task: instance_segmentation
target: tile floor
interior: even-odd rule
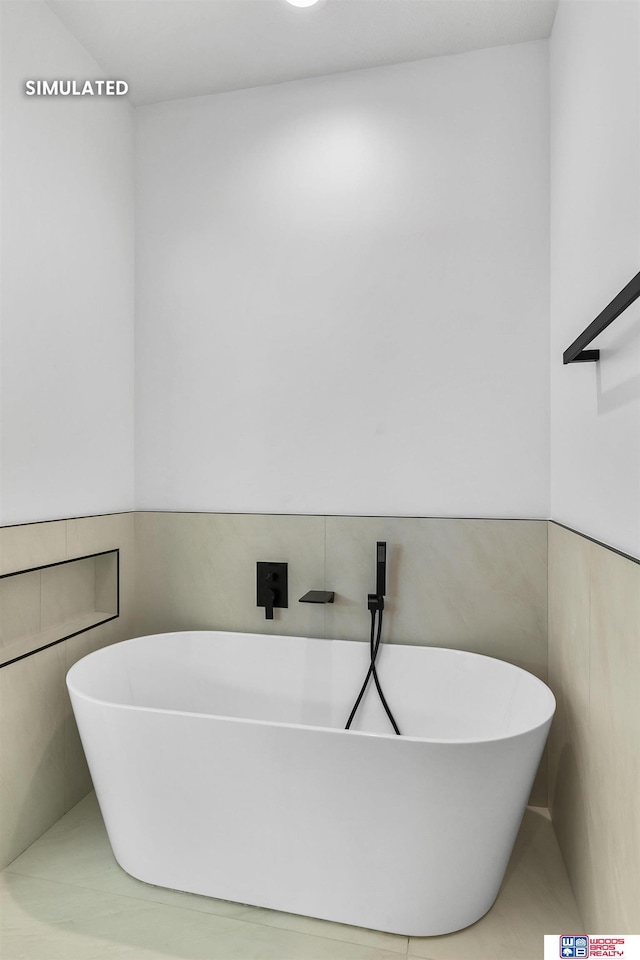
[[[163,889],[141,883],[122,871],[113,858],[95,796],[91,793],[2,872],[0,957],[5,960],[187,960],[398,960],[402,958],[441,960],[543,960],[543,933],[559,933],[583,928],[571,893],[551,824],[541,810],[527,810],[500,895],[490,912],[473,926],[454,934],[428,938],[407,938]]]

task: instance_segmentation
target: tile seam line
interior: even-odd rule
[[[327,515],[323,515],[323,582],[325,591],[328,589],[327,584]],[[328,614],[325,603],[323,610],[323,635],[326,640],[327,638],[327,622]]]
[[[1,873],[9,873],[26,878],[73,888],[80,890],[89,890],[107,895],[120,897],[153,906],[168,907],[174,909],[182,910],[223,920],[247,923],[270,930],[281,930],[289,933],[298,934],[336,943],[344,943],[353,946],[360,946],[377,951],[382,954],[386,952],[394,954],[398,957],[407,956],[404,951],[394,950],[384,947],[377,947],[363,943],[359,941],[344,940],[315,933],[295,930],[274,924],[267,924],[260,921],[248,919],[244,917],[234,917],[161,901],[142,897],[138,897],[99,887],[80,884],[58,879],[52,879],[14,869],[9,864]],[[409,935],[392,934],[380,931],[384,936],[401,936],[410,939]],[[319,922],[331,922],[299,915],[304,919],[319,920]],[[248,906],[252,909],[270,909]],[[428,960],[428,958],[418,958],[418,960]],[[190,896],[197,896],[194,894],[186,894]]]

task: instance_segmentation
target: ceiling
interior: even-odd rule
[[[297,8],[282,0],[48,0],[48,4],[111,78],[128,80],[132,102],[138,105],[233,90],[546,38],[550,35],[558,0],[323,0],[315,7]]]

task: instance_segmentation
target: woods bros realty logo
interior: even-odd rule
[[[27,96],[125,96],[128,91],[128,83],[120,79],[115,79],[106,80],[102,79],[94,80],[56,79],[52,80],[30,79],[25,82],[25,92]]]
[[[578,958],[601,957],[624,957],[624,938],[592,938],[585,935],[577,936],[561,936],[559,955],[563,958]]]
[[[594,936],[583,934],[581,935],[545,935],[545,960],[560,958],[560,960],[591,960],[591,958],[622,958],[622,960],[638,960],[640,956],[640,936],[635,935],[627,936]]]

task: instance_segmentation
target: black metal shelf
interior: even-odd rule
[[[583,349],[640,296],[640,271],[632,279],[563,353],[563,361],[565,365],[570,363],[595,361],[599,359],[600,353],[598,349],[590,350]]]

